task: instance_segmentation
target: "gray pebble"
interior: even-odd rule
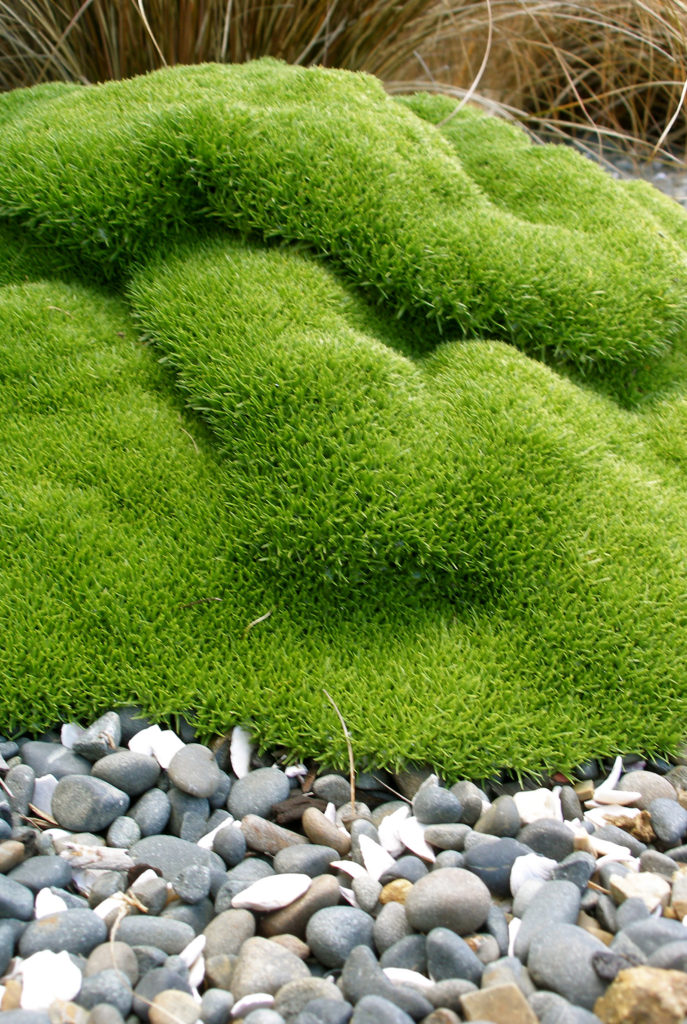
[[[17,933],[13,924],[6,920],[0,920],[0,977],[4,976],[10,961],[13,957]]]
[[[258,769],[247,774],[233,784],[229,796],[227,806],[233,817],[240,820],[250,813],[262,817],[267,817],[273,805],[286,799],[290,791],[290,784],[286,775],[277,768],[270,767]]]
[[[327,907],[315,912],[306,925],[306,941],[315,957],[324,965],[331,968],[341,967],[353,948],[357,946],[372,946],[373,919],[370,915],[357,908],[351,907]]]
[[[365,995],[378,995],[398,1006],[415,1019],[419,1019],[431,1012],[432,1004],[420,993],[412,987],[390,982],[379,965],[371,949],[366,946],[358,946],[352,950],[345,962],[340,980],[341,987],[345,998],[355,1006]]]
[[[50,774],[58,779],[71,774],[88,774],[91,769],[91,762],[60,744],[41,741],[28,741],[22,745],[21,752],[22,761],[34,770],[36,778]]]
[[[508,795],[503,795],[498,797],[488,809],[484,811],[474,825],[474,831],[500,837],[516,837],[521,827],[521,822],[517,806],[512,796]]]
[[[237,955],[243,943],[255,935],[256,924],[254,915],[245,909],[229,909],[217,915],[206,927],[203,933],[206,939],[204,954],[206,958],[222,954]]]
[[[273,858],[273,867],[276,874],[287,873],[301,873],[306,874],[313,878],[327,872],[332,861],[339,859],[337,851],[330,847],[309,843],[302,845],[288,846],[278,851]]]
[[[562,814],[564,819],[570,821],[583,819],[583,809],[578,796],[573,787],[568,785],[561,786],[560,797]]]
[[[501,906],[495,903],[492,903],[485,923],[483,929],[489,936],[493,937],[496,942],[500,957],[506,956],[509,945],[509,933],[508,924],[505,913]]]
[[[413,1024],[413,1018],[389,1000],[379,996],[366,995],[356,1004],[350,1024]]]
[[[651,772],[641,770],[629,772],[622,776],[616,786],[619,791],[635,791],[641,794],[635,805],[641,809],[648,809],[651,802],[658,797],[676,800],[677,796],[676,790],[666,778]]]
[[[187,982],[174,972],[164,967],[158,967],[148,971],[144,974],[134,990],[133,1003],[132,1009],[134,1014],[143,1021],[149,1021],[149,1005],[160,992],[170,989],[174,989],[190,994],[191,990]]]
[[[340,999],[317,998],[310,1001],[296,1017],[291,1024],[348,1024],[353,1014],[353,1008],[350,1003]]]
[[[259,1008],[252,1011],[243,1018],[243,1024],[286,1024],[282,1015],[272,1009],[266,1008]]]
[[[467,851],[464,855],[465,867],[482,880],[491,892],[499,896],[510,896],[510,876],[513,863],[518,857],[526,855],[531,851],[521,842],[512,838],[501,838],[486,844],[481,844]]]
[[[32,802],[36,775],[33,769],[27,764],[17,764],[9,770],[5,776],[5,783],[11,794],[8,798],[11,811],[18,815],[27,816],[29,812],[29,803]]]
[[[639,857],[639,865],[640,871],[646,871],[661,875],[671,880],[677,868],[677,863],[672,858],[661,852],[652,849],[648,849]]]
[[[289,982],[310,978],[310,971],[301,959],[283,946],[262,937],[248,938],[243,944],[233,968],[231,982],[231,991],[237,1001],[247,995],[258,992],[262,992],[274,995]]]
[[[84,978],[76,1000],[77,1004],[87,1009],[91,1009],[100,1003],[112,1004],[124,1017],[131,1011],[133,995],[130,981],[126,974],[115,969],[109,968]]]
[[[201,1001],[201,1018],[204,1024],[228,1024],[231,1018],[231,1009],[234,1002],[234,998],[231,992],[217,988],[209,988],[204,991]]]
[[[129,815],[137,824],[144,838],[162,833],[168,823],[171,812],[171,807],[167,793],[155,787],[143,795],[129,811]]]
[[[479,929],[486,919],[491,901],[489,891],[485,884],[471,872],[460,868],[443,868],[429,873],[415,883],[406,898],[405,909],[408,921],[414,930],[428,932],[437,927],[446,927],[463,936]]]
[[[450,867],[461,868],[465,866],[465,859],[464,855],[456,850],[446,849],[442,849],[436,856],[435,860],[431,867],[432,870],[438,870],[442,868]]]
[[[151,835],[141,839],[130,848],[129,853],[136,863],[143,863],[160,870],[165,880],[172,881],[184,867],[194,864],[206,866],[213,870],[225,871],[225,865],[221,858],[212,852],[175,836],[165,835]]]
[[[647,918],[649,919],[634,922],[616,934],[610,948],[625,951],[627,940],[649,958],[658,948],[670,942],[687,940],[687,929],[679,921],[662,918]]]
[[[574,883],[564,880],[545,882],[531,901],[522,917],[520,927],[515,939],[514,950],[515,955],[524,962],[527,960],[531,943],[539,932],[550,933],[555,925],[573,925],[577,920],[579,912],[581,895],[579,889]]]
[[[286,1021],[291,1021],[309,1004],[316,999],[335,1000],[343,1004],[342,995],[332,980],[316,977],[307,977],[287,983],[280,988],[276,994],[273,1009],[284,1017]]]
[[[382,954],[395,943],[413,931],[407,919],[404,906],[397,902],[393,901],[384,905],[374,921],[373,928],[373,937],[374,945],[380,955]]]
[[[610,949],[596,951],[592,956],[591,961],[592,966],[601,980],[609,983],[614,980],[619,972],[642,964],[646,962],[644,957],[620,953]]]
[[[395,862],[393,866],[386,870],[380,877],[380,882],[384,885],[397,878],[404,878],[414,883],[427,874],[428,870],[424,862],[417,856],[408,854],[400,856]]]
[[[313,784],[313,791],[317,797],[338,807],[350,800],[350,783],[348,779],[336,774],[327,774],[317,778]]]
[[[535,1012],[540,1024],[600,1024],[600,1019],[590,1011],[578,1006],[574,1006],[567,1000],[553,992],[537,991],[529,999],[531,1009]]]
[[[422,974],[427,974],[427,939],[425,935],[415,934],[404,936],[383,952],[379,960],[380,965],[383,969],[389,967],[401,968],[415,971]]]
[[[107,832],[107,845],[115,848],[128,849],[141,838],[141,831],[139,825],[132,817],[126,816],[120,816],[113,821]]]
[[[567,880],[572,882],[580,888],[581,894],[585,891],[589,882],[596,870],[596,862],[593,855],[583,851],[574,851],[561,860],[554,869],[552,875],[552,880]]]
[[[523,827],[518,834],[518,841],[524,844],[534,852],[551,859],[561,861],[573,852],[574,844],[573,832],[562,822],[554,819],[540,819]]]
[[[132,797],[145,793],[155,785],[159,777],[161,769],[156,759],[150,755],[127,750],[121,750],[102,757],[93,764],[91,775],[109,783]]]
[[[475,784],[468,780],[462,780],[450,787],[450,791],[456,796],[461,803],[463,808],[461,818],[462,823],[473,826],[482,814],[483,810],[483,799],[485,796]]]
[[[665,847],[677,847],[687,832],[687,811],[677,801],[663,797],[658,797],[649,804],[648,810],[651,817],[651,824],[658,839]]]
[[[120,922],[117,933],[118,939],[132,946],[143,945],[155,946],[170,955],[180,953],[192,940],[195,936],[193,929],[185,923],[161,917],[150,917],[142,915],[128,915]]]
[[[194,903],[175,901],[169,904],[160,914],[160,918],[181,922],[191,927],[195,934],[200,934],[214,918],[216,912],[212,900],[208,898],[204,898]]]
[[[19,939],[19,955],[25,958],[43,949],[58,952],[64,950],[71,953],[87,955],[107,937],[107,928],[103,920],[90,909],[73,909],[55,913],[30,922]]]
[[[115,969],[125,974],[131,986],[135,985],[139,979],[139,968],[137,959],[134,952],[128,944],[116,940],[106,942],[94,948],[90,953],[83,972],[85,977],[89,977],[102,971],[110,969]]]
[[[428,933],[426,948],[429,975],[437,982],[454,978],[464,979],[480,986],[484,965],[464,940],[454,932],[446,928],[436,928]]]
[[[207,897],[210,891],[211,875],[210,869],[207,865],[199,864],[192,864],[183,868],[172,881],[172,888],[183,902],[190,904],[195,904]]]
[[[575,1005],[592,1010],[597,999],[605,992],[607,985],[598,976],[592,965],[592,955],[598,951],[605,951],[606,947],[597,938],[573,924],[557,924],[539,930],[532,938],[527,959],[527,966],[532,979],[539,987],[549,989],[561,995]]]
[[[212,751],[207,747],[197,743],[189,743],[178,751],[173,757],[167,770],[168,775],[175,787],[192,796],[202,798],[208,798],[213,795],[220,783],[220,770]]]
[[[32,856],[14,868],[8,873],[7,878],[24,885],[36,894],[40,889],[53,886],[62,887],[68,886],[72,880],[72,869],[68,862],[62,857],[55,855]]]
[[[194,816],[198,821],[196,828],[200,835],[204,834],[205,825],[210,813],[209,801],[205,798],[191,795],[172,785],[167,794],[170,804],[171,813],[168,826],[168,830],[178,837],[182,837],[182,832],[187,816]],[[189,840],[196,842],[195,838]]]
[[[463,810],[462,804],[456,795],[450,790],[439,786],[435,776],[430,776],[420,787],[412,801],[413,814],[421,824],[431,825],[460,822]]]
[[[52,797],[51,810],[53,816],[61,827],[74,832],[97,832],[106,828],[119,816],[126,813],[129,806],[129,796],[102,780],[85,775],[67,775],[59,780]]]
[[[215,897],[215,908],[218,913],[230,909],[233,897],[260,879],[275,874],[272,866],[264,860],[256,857],[244,860],[225,873],[225,879]]]
[[[149,914],[155,916],[159,915],[167,904],[168,891],[167,884],[163,878],[157,876],[139,882],[136,891],[136,896],[140,903],[147,908]]]
[[[674,970],[687,971],[687,939],[680,941],[676,941],[667,943],[661,946],[652,953],[647,962],[649,966],[656,967],[668,970]]]
[[[618,827],[608,823],[607,825],[596,828],[593,834],[598,838],[609,841],[627,847],[634,856],[638,857],[647,849],[647,845],[636,838],[626,831]]]
[[[369,915],[373,915],[377,908],[380,894],[382,890],[382,884],[370,877],[364,876],[352,880],[352,888],[356,901],[358,907]]]
[[[617,930],[621,930],[636,922],[645,920],[650,917],[650,913],[642,898],[635,897],[624,900],[616,909],[616,918]]]
[[[116,712],[110,711],[102,715],[87,728],[73,743],[73,752],[85,758],[90,762],[93,762],[111,752],[119,745],[121,738],[121,722],[119,716]]]
[[[236,867],[246,856],[246,840],[239,826],[229,825],[219,830],[213,839],[212,850],[221,857],[228,868]]]
[[[445,823],[431,825],[427,827],[424,834],[426,842],[436,849],[444,851],[463,851],[466,837],[472,831],[469,825],[462,823]]]
[[[91,1010],[87,1018],[86,1024],[126,1024],[125,1019],[115,1006],[105,1003],[101,1003],[95,1005]]]

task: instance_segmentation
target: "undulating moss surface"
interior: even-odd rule
[[[87,721],[113,704],[137,701],[152,715],[193,714],[203,736],[246,723],[262,742],[343,765],[346,743],[324,690],[332,694],[349,726],[359,764],[431,763],[448,778],[497,769],[570,768],[584,758],[632,750],[666,752],[683,740],[687,718],[687,215],[651,190],[621,185],[569,150],[531,145],[520,129],[465,111],[427,95],[392,101],[373,78],[343,72],[296,69],[267,60],[243,66],[178,68],[100,87],[46,86],[0,96],[0,556],[0,729],[40,729],[67,717]]]

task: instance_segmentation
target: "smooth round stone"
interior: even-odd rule
[[[490,908],[483,930],[494,939],[497,945],[499,956],[506,956],[509,948],[509,935],[508,922],[504,911],[500,905],[493,903]],[[485,962],[482,954],[478,951],[478,956]]]
[[[579,913],[581,897],[580,889],[571,881],[546,881],[533,897],[522,917],[520,927],[515,939],[514,952],[517,957],[524,962],[527,958],[531,942],[539,932],[548,932],[558,925],[576,923]]]
[[[461,818],[461,822],[473,827],[476,822],[483,813],[483,800],[485,797],[481,790],[472,782],[468,780],[462,780],[450,787],[450,791],[456,796],[461,803],[463,808]]]
[[[317,797],[338,807],[350,800],[351,791],[350,788],[350,781],[342,776],[335,774],[327,774],[317,778],[313,784],[313,791]]]
[[[536,985],[555,992],[577,1005],[592,1011],[596,1000],[604,994],[607,986],[598,976],[592,964],[593,953],[607,950],[602,942],[584,930],[572,924],[558,924],[539,930],[532,939],[527,959],[528,971]]]
[[[68,862],[62,857],[55,855],[43,855],[29,858],[10,871],[7,877],[12,880],[30,889],[35,894],[41,889],[53,886],[62,887],[68,886],[72,880],[72,870]]]
[[[166,881],[173,881],[180,871],[192,864],[196,864],[207,867],[212,871],[225,872],[225,865],[221,858],[212,852],[178,837],[167,835],[151,835],[141,839],[130,848],[129,853],[135,862],[148,865],[159,870]]]
[[[573,787],[568,785],[561,786],[560,796],[561,808],[564,820],[571,821],[583,819],[583,808],[577,793]]]
[[[273,866],[276,873],[302,873],[314,878],[327,872],[332,861],[337,860],[339,855],[335,849],[326,846],[311,844],[305,844],[282,848],[274,855]]]
[[[464,867],[464,855],[456,850],[444,849],[438,853],[431,870],[437,870],[441,868],[452,867]]]
[[[325,907],[312,915],[306,927],[305,939],[313,954],[324,966],[332,968],[341,967],[353,948],[362,945],[371,947],[374,921],[370,915],[357,908],[351,907]]]
[[[479,929],[486,919],[491,900],[487,886],[472,872],[458,868],[444,868],[429,873],[414,884],[405,901],[405,911],[411,927],[417,931],[428,932],[437,927],[446,927],[461,935],[466,935]]]
[[[215,901],[215,908],[218,913],[231,908],[233,898],[245,889],[260,879],[275,874],[271,864],[259,858],[251,858],[243,861],[233,868],[225,873],[225,880],[216,894]]]
[[[122,849],[128,849],[141,838],[141,831],[137,822],[132,818],[128,816],[120,816],[113,821],[107,832],[107,846]]]
[[[517,839],[534,852],[553,860],[561,861],[573,852],[574,846],[573,832],[562,822],[554,819],[539,819],[523,827],[518,834]]]
[[[195,904],[207,897],[210,891],[211,881],[211,871],[207,865],[191,864],[181,870],[177,876],[172,880],[172,887],[181,900],[188,904]]]
[[[651,819],[651,823],[658,840],[666,847],[677,847],[687,832],[687,809],[683,808],[677,801],[662,797],[658,797],[650,802],[648,809]]]
[[[381,956],[389,948],[404,937],[413,931],[407,919],[404,906],[397,902],[391,902],[384,905],[374,921],[373,930],[373,938],[374,946]]]
[[[172,919],[160,917],[150,917],[143,915],[128,915],[120,922],[117,932],[117,939],[132,946],[145,945],[154,946],[169,955],[179,954],[195,937],[194,930],[187,924]]]
[[[290,792],[290,783],[286,775],[277,768],[267,767],[250,772],[233,783],[228,799],[227,808],[234,818],[241,819],[250,813],[266,819],[274,805],[286,799]]]
[[[144,794],[129,811],[129,815],[138,825],[143,838],[161,834],[165,828],[169,820],[171,812],[171,805],[167,793],[155,787]]]
[[[431,977],[438,982],[455,978],[467,980],[478,986],[481,981],[484,965],[464,940],[452,930],[440,927],[428,932],[426,947],[428,970]]]
[[[90,909],[71,909],[49,915],[29,923],[19,939],[19,955],[25,958],[40,950],[63,951],[86,956],[107,938],[107,928],[103,920]]]
[[[483,881],[490,891],[497,895],[505,897],[510,896],[510,876],[513,863],[518,857],[526,855],[531,851],[519,841],[512,838],[501,838],[489,843],[481,844],[471,849],[464,854],[464,861],[465,867]]]
[[[530,1007],[536,1015],[537,1019],[542,1024],[598,1024],[600,1018],[590,1011],[574,1005],[556,993],[547,991],[535,991],[528,1000]]]
[[[192,995],[178,990],[164,990],[156,995],[149,1009],[149,1018],[150,1024],[195,1024],[200,1015],[200,1009]]]
[[[333,981],[316,977],[310,977],[290,982],[280,988],[276,995],[273,1009],[282,1015],[285,1020],[291,1021],[310,1003],[316,999],[336,1000],[341,1006],[343,1002],[343,997]]]
[[[326,874],[316,877],[305,894],[283,909],[262,916],[260,923],[260,931],[264,936],[293,935],[300,939],[305,939],[307,924],[316,912],[326,908],[336,907],[340,899],[339,885],[333,875]]]
[[[229,909],[217,915],[205,928],[203,932],[206,941],[204,951],[205,959],[219,955],[237,955],[244,942],[255,935],[256,924],[254,915],[250,911],[241,909]]]
[[[443,789],[431,778],[421,785],[412,802],[413,813],[420,823],[429,825],[447,823],[458,823],[462,817],[463,807],[457,796],[449,789]]]
[[[378,995],[398,1006],[413,1018],[418,1020],[428,1015],[432,1010],[432,1004],[416,989],[408,985],[394,984],[387,978],[370,948],[366,946],[359,946],[354,948],[346,959],[339,982],[345,999],[356,1005],[365,995]]]
[[[221,857],[228,869],[238,865],[245,857],[247,848],[245,838],[239,826],[229,825],[218,831],[213,839],[212,850]]]
[[[498,797],[488,809],[483,812],[473,827],[475,832],[501,837],[516,837],[521,827],[521,821],[517,806],[512,796],[508,795],[503,795]]]
[[[110,711],[102,715],[87,728],[74,742],[72,748],[75,754],[82,756],[90,762],[94,762],[109,753],[120,744],[121,736],[121,722],[119,716],[116,712]]]
[[[296,1017],[292,1024],[349,1024],[354,1008],[347,1002],[342,999],[316,998],[310,1001]]]
[[[173,784],[180,790],[192,796],[203,798],[209,798],[219,786],[221,779],[220,769],[212,752],[209,748],[197,743],[190,743],[176,752],[168,767],[167,773]]]
[[[310,807],[304,811],[301,821],[304,832],[312,843],[329,846],[337,850],[340,857],[345,857],[349,854],[351,847],[351,838],[348,832],[339,828],[326,817],[318,808]]]
[[[668,943],[658,948],[648,959],[648,966],[669,970],[674,970],[687,971],[687,938],[683,941],[679,941]]]
[[[200,1009],[200,1014],[204,1024],[227,1024],[231,1017],[231,1009],[234,1003],[234,997],[230,992],[217,988],[207,988],[202,995]]]
[[[29,805],[33,798],[35,782],[35,771],[27,764],[17,764],[6,773],[5,780],[7,788],[12,794],[9,798],[9,803],[13,812],[23,815],[28,815]]]
[[[171,989],[190,994],[191,990],[187,981],[175,972],[163,966],[151,970],[145,973],[135,988],[132,1009],[134,1014],[144,1021],[149,1021],[149,1007],[159,993]]]
[[[656,874],[660,874],[671,880],[677,868],[676,862],[665,854],[652,849],[649,849],[640,856],[639,862],[640,866],[640,871],[647,871]]]
[[[428,870],[424,862],[418,857],[414,855],[403,855],[396,860],[393,865],[381,875],[379,880],[383,886],[394,879],[406,879],[414,883],[427,874]]]
[[[564,858],[553,870],[552,879],[557,880],[568,880],[577,885],[581,892],[585,891],[589,882],[596,870],[596,862],[594,856],[583,851],[575,851]]]
[[[210,806],[207,798],[197,797],[184,792],[176,787],[171,786],[167,794],[171,810],[168,830],[180,837],[187,816],[195,816],[199,822],[199,828],[203,829],[210,813]]]
[[[684,941],[687,936],[687,930],[679,921],[662,918],[649,918],[644,920],[634,922],[616,934],[611,945],[611,949],[624,952],[627,947],[627,942],[631,943],[631,947],[638,949],[648,958],[660,947],[676,941]]]
[[[161,913],[166,906],[168,893],[167,884],[163,878],[156,876],[137,883],[136,890],[136,897],[147,909],[149,914],[155,916]]]
[[[632,897],[624,900],[617,908],[615,913],[617,929],[621,930],[638,921],[645,920],[650,917],[650,913],[643,899],[636,897]]]
[[[75,753],[71,750],[59,744],[42,741],[28,741],[22,745],[21,752],[22,761],[34,770],[36,778],[46,775],[52,775],[58,780],[65,776],[72,774],[80,775],[89,773],[91,769],[91,762]]]
[[[466,837],[471,831],[470,825],[462,823],[444,823],[431,825],[425,830],[424,837],[427,843],[434,848],[444,851],[463,851]]]
[[[282,986],[290,982],[311,977],[310,971],[300,958],[279,944],[260,937],[246,939],[242,946],[232,972],[231,991],[237,1001],[250,994],[260,992],[274,995]]]
[[[83,971],[84,977],[89,977],[105,970],[114,969],[125,974],[132,986],[136,984],[139,979],[139,971],[138,962],[134,953],[130,946],[117,940],[107,942],[95,947],[90,953]]]
[[[350,1024],[412,1024],[413,1019],[399,1007],[385,998],[374,995],[366,995],[356,1004]]]
[[[380,965],[383,969],[389,967],[401,968],[418,972],[423,974],[427,974],[427,936],[414,934],[404,936],[383,952],[379,961]]]
[[[382,887],[381,883],[370,877],[365,876],[352,880],[352,888],[356,901],[358,907],[368,914],[373,915],[378,905]]]
[[[616,789],[626,792],[640,792],[640,797],[634,805],[642,809],[648,809],[651,802],[656,798],[677,799],[677,792],[671,783],[664,777],[651,772],[640,770],[624,774],[617,784]]]
[[[267,1007],[260,1007],[244,1015],[242,1019],[244,1024],[286,1024],[283,1016],[272,1009]]]
[[[132,797],[145,793],[156,784],[161,770],[157,761],[154,757],[128,750],[122,750],[106,755],[95,762],[92,767],[91,775],[109,783]]]
[[[74,832],[97,832],[108,827],[119,816],[125,814],[129,806],[129,796],[102,780],[85,775],[67,775],[59,780],[52,797],[51,806],[52,815],[61,827]]]
[[[77,1004],[87,1009],[91,1009],[102,1002],[115,1006],[124,1018],[130,1011],[132,1004],[133,994],[130,982],[126,974],[115,969],[109,968],[84,978],[80,991],[76,997]]]
[[[240,826],[248,848],[254,851],[273,857],[282,849],[295,845],[306,845],[307,841],[303,836],[257,815],[247,814],[242,818]]]

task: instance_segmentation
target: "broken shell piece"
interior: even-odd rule
[[[401,822],[398,832],[399,837],[404,846],[413,853],[422,859],[432,862],[436,860],[436,855],[424,838],[424,834],[428,826],[421,824],[413,815]]]
[[[624,808],[642,798],[640,792],[635,792],[611,789],[604,790],[600,789],[596,789],[593,798],[586,803],[590,807],[597,807],[600,805],[615,805]]]
[[[517,857],[512,864],[510,875],[510,887],[512,895],[515,896],[520,887],[526,882],[532,879],[540,879],[547,880],[551,878],[558,861],[533,853]]]
[[[22,977],[22,989],[20,1003],[22,1010],[43,1010],[56,1000],[71,1001],[78,993],[82,984],[82,973],[72,961],[69,954],[65,951],[57,953],[47,950],[41,950],[24,959],[19,966]]]
[[[152,749],[152,754],[155,758],[162,769],[166,770],[177,753],[186,746],[184,743],[172,730],[162,730],[158,736],[153,738]]]
[[[233,908],[268,912],[281,909],[291,904],[308,890],[312,882],[312,878],[308,875],[301,873],[285,873],[265,877],[258,880],[240,892],[232,898],[231,903]]]
[[[363,877],[370,877],[366,868],[356,862],[347,860],[337,860],[330,863],[330,867],[349,875],[352,879]]]
[[[297,764],[295,765],[288,766],[284,769],[284,773],[287,778],[305,778],[308,774],[308,768],[302,764]]]
[[[68,749],[72,749],[75,742],[83,735],[86,730],[77,723],[71,722],[62,725],[60,732],[60,741],[61,745]]]
[[[404,805],[397,810],[385,816],[380,823],[378,827],[378,833],[381,844],[392,857],[396,858],[400,856],[405,848],[403,843],[400,838],[400,826],[410,815],[410,809],[408,805]]]
[[[270,1009],[274,1004],[274,996],[268,993],[252,993],[241,998],[234,1003],[231,1010],[231,1014],[233,1018],[242,1018],[248,1015],[251,1011],[261,1009]]]
[[[610,790],[614,790],[623,772],[623,762],[622,757],[618,755],[615,760],[613,767],[607,779],[594,789],[594,798],[598,800],[598,794]]]
[[[508,924],[508,933],[509,937],[508,942],[508,956],[511,957],[514,955],[514,948],[517,935],[521,925],[521,919],[514,916]]]
[[[162,732],[161,728],[157,725],[153,725],[136,733],[129,741],[128,746],[131,751],[134,752],[152,756],[153,752],[153,743],[155,739],[159,737]]]
[[[606,857],[610,860],[621,861],[631,860],[633,859],[629,848],[606,840],[601,839],[592,834],[588,834],[583,828],[575,833],[574,844],[574,849],[591,853],[597,857]]]
[[[667,906],[670,900],[671,886],[667,879],[651,872],[641,872],[636,874],[620,875],[614,875],[610,878],[609,885],[611,894],[617,903],[621,903],[626,899],[637,897],[642,899],[649,911],[653,911],[657,908]]]
[[[542,788],[530,791],[524,791],[514,794],[513,798],[515,802],[522,825],[526,825],[538,820],[549,818],[562,821],[563,817],[560,799],[560,786],[552,790]]]
[[[235,726],[232,731],[230,746],[230,758],[232,769],[237,778],[241,778],[248,774],[250,767],[253,750],[253,745],[249,733],[240,726]]]
[[[357,908],[358,904],[353,890],[343,886],[339,887],[341,896],[352,906]]]
[[[618,816],[627,817],[634,817],[642,813],[639,808],[630,808],[615,804],[609,804],[608,806],[594,805],[588,810],[584,812],[584,819],[591,822],[596,826],[602,827],[610,822],[610,820]]]
[[[130,890],[135,894],[142,889],[151,881],[159,877],[155,871],[151,868],[148,868],[135,878],[130,887]]]
[[[51,774],[37,777],[34,784],[34,788],[31,800],[32,806],[40,813],[52,817],[51,805],[53,794],[57,786],[58,781],[56,777]]]
[[[67,905],[63,899],[51,892],[49,888],[46,887],[39,890],[36,896],[34,908],[35,918],[38,919],[56,913],[67,910]]]
[[[435,983],[431,979],[420,973],[410,969],[394,967],[388,967],[383,969],[383,973],[392,983],[397,984],[409,985],[421,989],[425,989],[433,987]]]
[[[395,865],[395,860],[384,848],[369,837],[360,833],[359,840],[360,850],[365,868],[370,876],[376,881],[388,870]]]

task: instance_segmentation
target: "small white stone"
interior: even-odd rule
[[[395,865],[395,860],[381,845],[377,843],[368,836],[361,834],[359,837],[359,842],[360,850],[365,867],[370,875],[374,880],[378,880],[384,873]]]
[[[339,886],[340,893],[343,898],[353,907],[358,908],[358,903],[353,890],[349,888],[343,886]]]
[[[404,805],[397,810],[385,816],[380,823],[378,827],[378,833],[381,844],[392,857],[398,858],[403,852],[405,848],[403,843],[400,838],[400,829],[402,822],[406,820],[410,815],[410,806]]]
[[[155,758],[162,769],[166,770],[177,753],[186,746],[184,743],[172,730],[162,730],[159,736],[153,738],[152,749],[152,753]]]
[[[408,985],[421,989],[425,989],[433,987],[435,983],[429,978],[418,972],[408,969],[392,967],[383,968],[383,972],[392,983]]]
[[[35,779],[33,794],[30,802],[37,810],[52,817],[52,797],[59,781],[52,774],[48,774]]]
[[[563,820],[560,798],[560,787],[555,790],[550,790],[545,788],[529,791],[524,791],[514,794],[514,799],[522,824],[525,825],[541,819],[554,819],[559,821]]]
[[[204,835],[197,841],[196,845],[203,849],[211,849],[213,845],[215,837],[221,830],[229,826],[240,827],[240,823],[235,821],[234,817],[230,816],[223,820],[220,824]]]
[[[72,749],[74,744],[83,734],[86,730],[77,723],[71,722],[62,725],[60,732],[60,744],[68,749]]]
[[[232,898],[231,904],[233,908],[244,909],[267,912],[279,909],[289,905],[305,893],[312,883],[312,879],[309,875],[298,873],[283,873],[259,879]]]
[[[240,726],[235,726],[232,731],[230,746],[230,758],[232,769],[237,778],[241,778],[248,774],[250,770],[250,766],[253,749],[249,733]]]
[[[509,936],[508,949],[508,956],[514,956],[514,949],[516,938],[522,922],[520,918],[513,917],[508,924],[508,932]]]
[[[22,989],[20,1001],[21,1008],[25,1010],[34,1010],[47,1009],[54,1000],[70,1001],[78,994],[82,983],[82,975],[66,951],[57,953],[43,949],[20,962],[20,970],[22,977]]]
[[[191,967],[198,957],[200,957],[206,945],[206,938],[204,934],[200,934],[193,939],[181,952],[179,955],[187,967]]]
[[[642,899],[649,911],[653,911],[657,908],[667,906],[670,900],[671,888],[670,882],[662,876],[649,872],[642,872],[623,876],[612,875],[609,884],[610,891],[616,901],[620,903],[627,899],[635,897]]]
[[[57,895],[53,894],[49,888],[46,887],[39,890],[35,897],[34,910],[35,918],[39,919],[46,916],[63,911],[67,909],[67,905],[63,899]]]
[[[233,1018],[245,1017],[253,1010],[264,1008],[271,1008],[274,1004],[274,996],[268,993],[253,993],[243,997],[233,1004],[231,1012]]]
[[[542,879],[547,880],[551,878],[558,862],[540,855],[533,853],[516,858],[512,866],[510,876],[510,887],[512,895],[515,896],[520,887],[527,881],[531,879]]]
[[[592,807],[612,805],[618,806],[624,809],[641,798],[641,793],[635,792],[611,789],[601,790],[595,790],[593,799],[586,802],[587,807]]]
[[[399,837],[406,848],[421,858],[430,862],[434,862],[436,858],[435,853],[426,841],[424,836],[427,826],[420,823],[415,816],[409,816],[405,821],[401,822],[399,829]]]
[[[128,746],[131,751],[147,755],[152,756],[154,740],[161,735],[162,731],[158,725],[153,725],[136,733],[129,741]]]

